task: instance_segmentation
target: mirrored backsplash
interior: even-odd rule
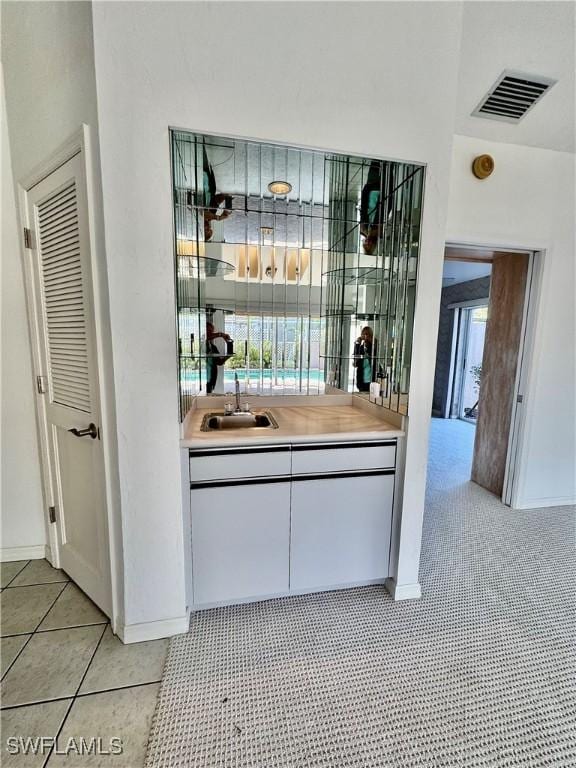
[[[232,393],[237,375],[242,391],[251,394],[318,394],[334,392],[368,392],[371,383],[376,383],[384,406],[407,413],[411,349],[424,171],[421,166],[301,149],[278,145],[173,131],[172,150],[180,410],[183,419],[195,395]]]

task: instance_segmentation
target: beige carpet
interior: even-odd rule
[[[430,476],[421,568],[423,599],[395,604],[381,588],[373,587],[284,599],[202,612],[192,617],[190,633],[172,640],[148,749],[147,768],[302,768],[327,766],[367,768],[438,768],[576,766],[576,715],[575,508],[520,511],[507,510],[496,498],[466,480],[473,428],[461,422],[433,423]]]

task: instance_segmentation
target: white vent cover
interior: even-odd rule
[[[550,78],[529,75],[512,71],[504,71],[480,103],[472,113],[472,116],[514,123],[519,122],[527,113],[557,81]]]

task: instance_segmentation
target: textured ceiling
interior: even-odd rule
[[[446,286],[469,281],[486,276],[491,274],[491,264],[456,261],[445,261],[443,271],[443,285]]]
[[[500,142],[518,144],[570,152],[575,152],[575,4],[571,2],[527,2],[523,0],[508,2],[464,2],[460,66],[455,133]],[[470,116],[474,109],[504,69],[516,70],[532,75],[542,75],[559,80],[535,107],[516,125]]]

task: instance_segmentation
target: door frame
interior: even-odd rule
[[[536,319],[541,297],[544,263],[544,251],[533,251],[529,256],[519,353],[519,363],[517,367],[513,405],[502,499],[503,503],[516,509],[518,505],[518,482],[521,472],[521,454],[524,443],[526,415],[525,401],[529,390],[529,380],[533,372],[536,331]]]
[[[86,185],[88,232],[95,332],[95,354],[98,373],[98,392],[101,426],[101,443],[103,454],[103,484],[110,566],[111,600],[111,625],[114,632],[123,621],[123,595],[122,582],[120,501],[113,389],[111,385],[112,361],[110,341],[107,284],[105,268],[103,232],[100,189],[97,183],[96,158],[89,125],[83,123],[80,128],[65,141],[49,156],[16,183],[21,230],[29,227],[28,193],[31,189],[77,154],[82,154]],[[48,507],[53,505],[55,494],[49,454],[49,440],[45,399],[36,386],[36,376],[47,374],[42,370],[41,331],[33,269],[32,251],[25,247],[24,238],[20,238],[34,383],[36,424],[40,457],[45,523],[48,534],[48,559],[55,568],[61,566],[57,528],[49,522]]]
[[[519,501],[519,482],[522,475],[522,462],[526,439],[526,404],[530,397],[533,385],[539,345],[538,330],[538,319],[544,287],[547,245],[542,243],[503,244],[492,241],[451,238],[446,240],[446,246],[462,247],[474,250],[490,250],[515,253],[523,252],[529,255],[528,271],[524,300],[522,328],[515,382],[503,490],[501,499],[504,504],[514,509],[522,507]]]

